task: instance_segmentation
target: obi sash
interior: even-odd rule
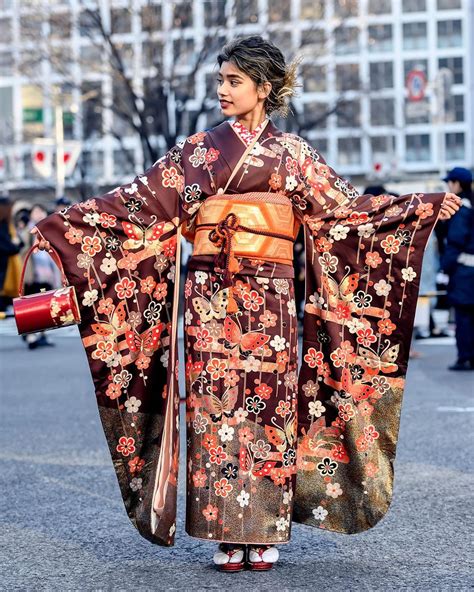
[[[292,265],[293,257],[293,245],[298,233],[300,222],[295,218],[291,201],[284,194],[267,192],[242,194],[218,194],[207,198],[199,210],[193,225],[183,229],[183,235],[194,244],[193,256],[200,255],[229,255],[229,257],[245,257]]]

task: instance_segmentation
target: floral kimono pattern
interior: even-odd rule
[[[348,534],[370,528],[386,513],[392,495],[393,469],[406,369],[424,247],[438,215],[445,194],[411,194],[398,197],[361,195],[326,164],[320,154],[300,137],[282,132],[269,122],[226,192],[237,195],[254,193],[280,194],[289,200],[306,233],[306,287],[301,368],[297,366],[297,326],[291,265],[240,257],[231,286],[225,287],[210,255],[193,256],[184,288],[187,449],[187,532],[208,540],[272,543],[288,542],[292,520]],[[170,545],[174,543],[179,437],[176,340],[179,250],[178,227],[195,219],[203,203],[225,185],[247,144],[226,121],[213,129],[186,138],[129,184],[48,217],[37,228],[60,254],[68,279],[76,288],[82,312],[81,335],[92,373],[100,413],[127,513],[142,535],[156,544]],[[232,295],[238,310],[228,313],[227,304]]]

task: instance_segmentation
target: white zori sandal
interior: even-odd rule
[[[214,562],[220,571],[230,571],[234,572],[243,570],[245,566],[245,546],[236,544],[221,543],[215,553],[213,558]]]
[[[259,570],[263,571],[271,569],[278,560],[279,556],[279,551],[275,546],[263,545],[257,546],[249,546],[248,565],[250,570]]]

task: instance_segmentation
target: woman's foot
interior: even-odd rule
[[[271,569],[278,560],[279,556],[279,551],[275,546],[265,545],[250,545],[248,553],[248,565],[250,570],[259,570],[263,571]]]
[[[245,546],[236,544],[220,543],[218,549],[213,556],[214,563],[220,571],[240,571],[244,569],[245,565]]]

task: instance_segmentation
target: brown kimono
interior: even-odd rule
[[[410,194],[399,197],[362,195],[326,165],[319,153],[300,137],[282,132],[270,122],[223,194],[222,189],[247,146],[229,122],[186,138],[131,183],[46,218],[37,228],[61,255],[68,279],[76,288],[82,311],[81,334],[95,384],[99,410],[128,515],[143,536],[156,544],[174,544],[179,446],[178,362],[176,352],[179,282],[179,229],[186,222],[185,234],[195,241],[185,286],[184,325],[187,439],[187,533],[206,540],[253,543],[283,543],[289,540],[292,521],[345,533],[360,532],[376,524],[388,509],[392,494],[393,468],[406,370],[424,247],[438,215],[445,194]],[[306,252],[306,289],[301,367],[298,372],[298,330],[293,284],[292,245],[300,224],[304,225]]]

